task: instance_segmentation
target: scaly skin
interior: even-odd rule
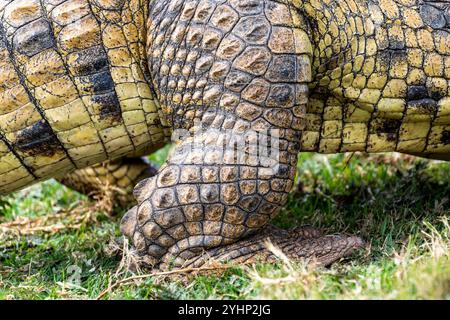
[[[354,151],[376,152],[395,151],[450,161],[450,34],[450,4],[439,1],[382,0],[378,1],[295,1],[291,3],[302,11],[315,26],[312,33],[314,56],[313,68],[314,80],[310,86],[311,93],[307,111],[307,124],[302,136],[302,149],[327,153]]]
[[[136,184],[144,179],[154,176],[158,170],[152,166],[146,158],[122,158],[114,161],[106,161],[102,163],[85,168],[76,170],[57,179],[60,182],[66,186],[81,193],[88,195],[94,198],[103,197],[112,197],[120,206],[124,208],[128,207],[135,202],[133,195],[133,189]]]
[[[138,204],[124,216],[121,226],[122,232],[132,239],[137,251],[151,266],[164,269],[186,265],[203,265],[211,257],[242,262],[273,259],[273,254],[262,245],[267,236],[292,259],[314,259],[325,266],[362,246],[362,240],[349,236],[324,236],[316,231],[300,229],[282,232],[268,225],[284,204],[293,185],[297,156],[301,150],[328,153],[351,151],[396,151],[450,161],[450,5],[444,2],[413,0],[188,0],[153,0],[149,2],[134,0],[86,0],[46,1],[17,0],[1,4],[1,42],[0,191],[6,193],[57,175],[79,190],[92,188],[92,177],[108,180],[117,168],[98,175],[99,170],[83,168],[108,160],[144,155],[159,147],[182,128],[189,133],[176,143],[174,152],[154,177],[142,180],[134,190]],[[249,132],[265,134],[268,130],[279,137],[279,157],[275,164],[270,157],[260,158],[251,148],[235,149],[231,142]],[[134,183],[141,176],[134,174],[129,181]],[[137,173],[142,167],[126,166]],[[236,157],[236,151],[244,152],[244,157]],[[249,145],[255,141],[246,136]]]
[[[139,0],[124,1],[46,0],[13,0],[0,3],[0,91],[0,162],[0,192],[5,194],[35,182],[66,173],[108,160],[147,154],[164,144],[164,131],[148,80],[148,69],[145,54],[145,25],[148,12],[147,3]]]

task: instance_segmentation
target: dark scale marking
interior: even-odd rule
[[[443,10],[440,10],[432,6],[428,5],[424,5],[420,6],[420,14],[422,18],[425,23],[426,24],[434,29],[437,29],[442,28],[446,25],[446,21],[445,19]]]
[[[377,120],[381,120],[376,122],[374,120],[374,124],[375,132],[378,134],[386,133],[393,134],[397,134],[398,131],[401,126],[402,121],[401,120],[391,119],[374,119]]]
[[[5,37],[3,28],[1,28],[0,37],[0,49],[3,50],[7,50],[6,41],[6,37]]]
[[[285,178],[289,177],[290,173],[290,167],[288,165],[280,164],[278,168],[277,175],[277,177],[281,178]]]
[[[389,39],[389,48],[395,50],[400,50],[405,48],[405,43],[402,41],[393,37]]]
[[[99,46],[95,46],[76,53],[76,59],[73,65],[74,73],[75,76],[82,76],[89,75],[100,71],[108,70],[108,59],[103,49]]]
[[[100,51],[101,47],[99,46],[98,46],[84,50],[89,52],[93,51],[91,55],[93,57],[90,60],[88,65],[80,65],[80,59],[77,60],[78,64],[75,64],[73,72],[70,71],[67,62],[67,57],[63,57],[62,53],[60,51],[56,50],[57,53],[63,63],[66,73],[69,77],[76,90],[79,97],[83,96],[82,95],[78,87],[75,83],[74,75],[76,78],[77,72],[82,73],[84,66],[84,69],[100,68],[102,69],[107,68],[107,58],[102,56]],[[55,31],[52,25],[52,23],[43,1],[44,0],[40,0],[41,8],[45,18],[51,28],[51,32],[54,37]],[[103,149],[103,151],[106,155],[108,154],[103,140],[102,139],[101,135],[97,133]],[[86,104],[82,102],[85,109],[89,114],[89,117],[92,118],[92,114],[90,114]],[[97,61],[102,60],[103,57],[103,65]],[[97,50],[91,50],[95,48]]]
[[[443,144],[445,145],[450,144],[450,130],[444,130],[442,133],[441,139],[440,139]]]
[[[418,100],[426,98],[428,98],[428,92],[425,86],[410,86],[408,87],[407,100],[409,101]]]
[[[103,72],[97,73],[91,75],[79,77],[79,79],[82,85],[83,90],[97,94],[105,92],[114,90],[115,86],[112,78],[108,70]],[[118,99],[117,102],[118,104]]]
[[[114,122],[124,123],[122,112],[118,96],[117,94],[115,86],[110,94],[110,95],[114,97],[106,98],[107,99],[96,97],[92,99],[95,100],[100,101],[101,107],[100,119],[108,118]],[[100,28],[104,24],[99,17],[99,13],[92,6],[98,6],[98,2],[94,3],[87,1],[89,9],[93,14],[93,16],[97,23]],[[107,65],[109,73],[111,73],[111,62],[107,54],[106,48],[100,45],[102,53],[106,58]],[[136,147],[131,134],[128,127],[125,124],[125,130],[131,142],[133,149],[136,150]],[[120,11],[122,9],[117,9]],[[125,1],[122,3],[125,4]],[[100,41],[103,43],[103,40]],[[120,5],[117,7],[121,7]]]
[[[115,92],[108,92],[110,93],[100,94],[92,96],[92,101],[100,106],[100,119],[103,120],[109,119],[115,122],[122,122],[122,116],[118,98]]]
[[[432,99],[427,98],[425,99],[417,100],[408,102],[408,107],[411,108],[415,108],[419,110],[423,111],[423,113],[434,113],[437,109],[438,105],[436,101]]]
[[[295,99],[294,95],[294,91],[292,87],[288,85],[278,85],[273,87],[271,91],[267,100],[267,105],[269,106],[278,107],[280,106],[287,107],[292,105]]]
[[[29,174],[35,179],[38,179],[34,174],[31,168],[27,166],[23,160],[23,159],[16,151],[11,144],[4,136],[1,132],[0,135],[0,140],[2,140],[6,145],[10,151],[16,158],[21,163],[22,167],[26,169]],[[3,50],[8,50],[8,48],[6,42],[6,37],[4,31],[3,26],[0,22],[0,49]]]
[[[3,23],[0,19],[0,38],[6,47],[8,51],[10,61],[13,66],[15,71],[19,78],[20,84],[25,90],[30,101],[34,106],[40,115],[42,119],[41,121],[45,122],[48,127],[50,128],[51,134],[54,138],[50,140],[53,142],[56,141],[58,142],[58,150],[62,150],[62,151],[72,164],[74,168],[78,168],[76,164],[58,139],[56,135],[53,131],[45,116],[45,115],[38,102],[32,93],[30,89],[26,84],[25,78],[23,74],[20,70],[17,62],[15,59],[13,44],[9,42],[4,29]],[[32,168],[24,165],[24,166],[28,171],[32,172],[34,170]],[[19,158],[22,164],[24,164],[23,159]],[[48,28],[49,26],[48,22],[47,24]],[[35,151],[38,152],[38,150]]]
[[[8,140],[0,133],[0,140],[2,140],[6,145],[10,151],[15,157],[17,159],[18,159],[21,164],[23,168],[25,168],[30,175],[35,179],[37,180],[38,178],[33,172],[31,168],[27,166],[23,160],[23,159],[17,152]]]
[[[50,25],[47,21],[43,19],[39,19],[28,24],[18,29],[15,34],[13,40],[13,48],[22,54],[26,55],[30,57],[36,54],[45,50],[53,47],[55,43],[52,31],[51,30]]]
[[[399,52],[406,54],[406,52],[405,51],[394,51],[396,50],[391,48],[383,51],[379,52],[377,56],[377,62],[379,65],[377,72],[385,72],[389,70],[393,55],[394,56],[398,58],[400,56]],[[402,57],[406,58],[405,54],[404,56]]]
[[[275,56],[266,74],[266,78],[274,82],[295,82],[296,74],[296,57],[292,55],[284,55],[286,56],[280,55],[282,56]]]
[[[387,133],[386,139],[388,140],[386,141],[392,142],[396,142],[398,141],[397,134],[398,133]]]
[[[430,98],[434,99],[435,101],[439,101],[440,99],[445,97],[446,95],[446,90],[440,90],[436,88],[429,88],[428,90],[428,94]]]
[[[42,155],[50,157],[63,150],[57,138],[54,134],[50,125],[43,120],[41,120],[30,127],[23,129],[19,134],[13,146],[22,152],[30,156],[40,156]]]
[[[390,53],[390,64],[393,64],[401,62],[407,60],[407,50],[403,48],[399,48],[401,49],[392,49],[385,51]]]

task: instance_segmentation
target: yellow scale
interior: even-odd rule
[[[13,58],[17,69],[22,75],[22,84],[11,60],[11,54],[1,45],[0,74],[0,133],[5,141],[0,141],[0,192],[8,192],[24,186],[35,180],[40,180],[53,176],[55,172],[62,174],[105,160],[133,154],[144,154],[153,146],[161,143],[165,135],[160,128],[158,111],[143,72],[145,55],[145,19],[147,7],[141,0],[127,1],[122,8],[123,2],[74,0],[65,1],[45,0],[42,7],[39,0],[16,0],[9,3],[1,2],[0,11],[3,16],[2,21],[11,49],[15,40],[25,42],[30,32],[19,29],[32,25],[37,27],[32,30],[46,27],[46,21],[50,21],[55,43],[30,56],[13,49]],[[90,87],[82,82],[76,73],[80,51],[100,45],[106,51],[109,69],[120,106],[121,120],[115,122],[105,118],[101,113],[100,106],[95,103]],[[30,154],[17,150],[11,151],[7,144],[14,146],[22,134],[38,123],[48,123],[62,146],[57,152]],[[29,94],[33,97],[39,108],[30,100]],[[100,11],[100,7],[110,9]]]
[[[312,0],[306,1],[293,0],[288,2],[303,10],[317,22],[318,30],[314,37],[314,42],[318,44],[314,51],[315,61],[313,69],[316,74],[315,80],[310,87],[312,95],[307,111],[307,125],[302,137],[302,149],[327,153],[350,151],[364,151],[371,152],[396,151],[440,158],[449,158],[450,144],[442,140],[442,133],[450,131],[450,33],[427,26],[422,19],[415,1],[404,0],[395,2],[391,0],[380,0],[379,5],[369,4],[364,1],[345,0],[341,1]],[[437,103],[437,113],[408,105],[406,99],[408,86],[421,85],[432,91],[440,93],[442,97]],[[388,49],[389,43],[399,43],[405,46],[405,56],[390,61],[389,67],[383,62],[380,53]],[[385,125],[391,120],[398,120],[402,123],[394,139],[390,133],[372,132]],[[326,70],[322,62],[343,53],[343,63],[331,70]],[[314,98],[314,91],[321,87],[332,93],[328,99]]]

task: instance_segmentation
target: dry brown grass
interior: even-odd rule
[[[19,238],[23,236],[28,236],[38,234],[45,234],[52,235],[65,230],[76,230],[84,226],[98,222],[98,217],[104,215],[111,215],[113,211],[115,195],[117,191],[107,183],[96,193],[91,195],[93,201],[81,201],[68,208],[64,208],[54,213],[33,218],[20,216],[11,221],[4,222],[0,224],[0,241],[8,241]]]

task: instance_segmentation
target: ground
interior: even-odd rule
[[[114,216],[106,213],[111,210],[108,202],[91,201],[51,180],[0,199],[0,299],[96,299],[259,299],[450,299],[450,164],[394,154],[369,155],[359,154],[324,155],[304,154],[299,159],[297,181],[301,181],[291,195],[289,202],[275,222],[278,226],[289,227],[304,224],[311,224],[331,232],[345,232],[359,235],[369,243],[368,248],[327,268],[316,269],[287,261],[274,265],[245,266],[213,271],[150,276],[131,267],[125,244],[125,258],[111,254],[111,240],[120,236],[118,224],[124,209],[114,208]],[[162,163],[167,153],[168,147],[150,158],[157,164]]]

